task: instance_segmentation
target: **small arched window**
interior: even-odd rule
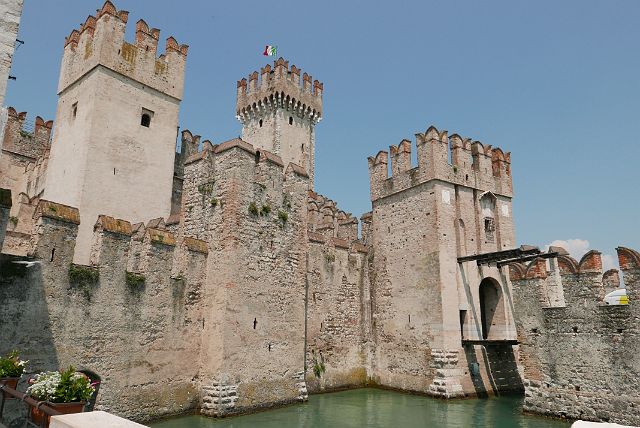
[[[263,125],[263,121],[261,118],[259,121],[259,127],[262,127]]]
[[[289,119],[289,125],[293,125],[293,117],[290,116]]]
[[[154,114],[153,111],[143,108],[141,114],[140,125],[146,127],[150,127],[151,120]]]

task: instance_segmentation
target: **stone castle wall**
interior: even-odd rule
[[[188,362],[199,353],[202,318],[200,303],[204,286],[206,254],[198,246],[176,245],[173,235],[165,230],[139,225],[133,230],[129,222],[102,216],[96,225],[92,250],[92,267],[72,265],[75,240],[80,219],[77,209],[41,200],[35,214],[36,228],[34,232],[31,251],[36,261],[35,265],[27,267],[13,263],[18,258],[2,255],[0,319],[4,320],[0,335],[3,352],[16,348],[30,361],[30,371],[53,370],[70,365],[98,373],[102,378],[98,408],[139,420],[179,413],[197,406],[199,399],[197,366]],[[80,279],[69,272],[73,269],[95,273],[100,277],[92,279]],[[134,272],[142,282],[131,280],[129,272]]]
[[[339,209],[335,202],[310,190],[308,196],[308,235],[309,239],[307,277],[307,350],[306,354],[307,374],[307,383],[310,393],[362,386],[368,383],[372,358],[371,321],[371,311],[368,249],[358,237],[358,220],[350,214]]]
[[[640,424],[640,390],[639,337],[640,331],[638,303],[635,299],[640,277],[640,255],[636,251],[621,247],[616,249],[630,303],[622,306],[610,306],[603,303],[604,290],[601,255],[594,251],[586,254],[579,263],[570,257],[563,255],[552,261],[549,270],[544,260],[535,260],[528,265],[510,265],[517,328],[520,345],[520,360],[524,373],[525,395],[524,409],[531,412],[577,419],[613,422],[635,426]]]
[[[216,416],[242,412],[266,406],[306,400],[307,393],[304,383],[304,317],[305,277],[307,246],[307,218],[306,213],[308,177],[300,167],[290,163],[286,168],[278,156],[236,139],[214,146],[208,144],[185,162],[181,228],[183,233],[209,242],[210,251],[207,267],[204,332],[200,361],[203,386],[202,413]]]

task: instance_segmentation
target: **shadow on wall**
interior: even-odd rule
[[[42,284],[42,273],[40,264],[28,265],[13,263],[24,259],[20,257],[0,254],[0,354],[4,355],[13,350],[18,350],[22,358],[28,360],[27,375],[45,370],[56,370],[60,367],[54,347],[46,298]],[[10,426],[14,426],[24,408],[23,404],[15,399],[7,402],[4,412],[4,422]],[[23,377],[17,388],[23,392],[26,388],[26,382],[27,376]]]
[[[491,387],[494,394],[499,396],[516,394],[521,395],[524,393],[524,387],[522,379],[518,370],[516,358],[512,345],[502,344],[488,344],[486,345],[477,345],[482,356],[483,362],[489,374],[489,378],[486,381]],[[485,382],[482,378],[482,373],[479,368],[480,367],[474,345],[465,345],[464,349],[469,366],[469,370],[477,397],[487,397],[489,394],[485,386]]]

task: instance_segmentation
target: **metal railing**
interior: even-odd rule
[[[51,416],[61,415],[61,413],[50,407],[48,402],[44,401],[39,401],[26,394],[13,389],[5,384],[0,384],[0,399],[2,400],[0,404],[0,421],[2,418],[5,404],[7,400],[19,400],[23,402],[27,405],[27,415],[25,419],[25,427],[28,426],[40,428],[45,428],[49,426],[49,420]],[[46,415],[41,418],[40,423],[35,423],[31,417],[33,407]]]

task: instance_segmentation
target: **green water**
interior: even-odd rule
[[[571,423],[534,416],[521,415],[522,397],[506,397],[447,401],[376,389],[359,389],[355,390],[310,396],[310,402],[253,414],[222,419],[214,419],[198,416],[185,416],[159,422],[150,426],[154,428],[244,428],[252,427],[271,428],[301,427],[309,428],[342,427],[452,427],[468,428],[475,427],[512,428],[568,428]]]

